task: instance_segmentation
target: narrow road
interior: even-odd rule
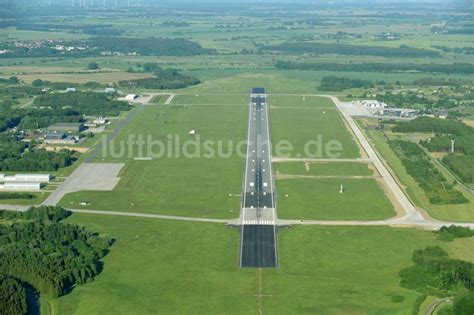
[[[358,141],[369,157],[372,161],[375,167],[384,180],[387,186],[392,192],[406,213],[401,219],[409,219],[414,222],[425,220],[423,216],[417,211],[400,187],[392,175],[388,170],[361,130],[359,128],[352,117],[345,112],[344,107],[344,103],[340,102],[337,97],[327,96],[332,100],[340,112],[355,135]]]
[[[453,297],[448,297],[446,298],[440,299],[436,301],[435,301],[429,305],[424,314],[427,315],[433,315],[437,308],[443,304],[445,304],[451,302],[452,298]]]

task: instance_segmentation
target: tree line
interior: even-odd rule
[[[310,42],[285,42],[285,43],[274,45],[267,45],[259,48],[260,51],[278,51],[280,52],[302,54],[300,53],[325,54],[352,55],[358,55],[381,56],[386,57],[409,58],[432,57],[439,57],[440,53],[437,51],[410,47],[403,45],[397,48],[378,46],[344,44],[334,44]]]
[[[454,188],[455,184],[447,182],[446,178],[439,172],[431,162],[429,158],[423,150],[415,143],[409,141],[399,140],[390,140],[388,143],[391,148],[397,155],[400,159],[408,174],[412,176],[425,193],[431,204],[458,204],[470,202],[464,197],[464,195]]]
[[[372,81],[360,79],[354,79],[332,76],[321,77],[321,82],[317,90],[326,91],[342,91],[347,89],[356,88],[369,88],[374,87],[374,83]]]
[[[443,157],[442,162],[455,174],[464,182],[469,183],[474,183],[474,128],[470,127],[459,121],[448,119],[442,119],[427,117],[420,117],[408,122],[399,122],[392,130],[396,132],[431,132],[436,134],[428,141],[420,141],[420,144],[432,152],[446,152],[450,153]],[[451,154],[452,144],[451,140],[455,141],[454,148],[455,152]]]
[[[72,290],[74,286],[89,282],[102,270],[103,265],[100,259],[106,255],[113,241],[112,239],[101,236],[82,227],[61,222],[72,213],[59,207],[44,207],[32,208],[25,213],[0,211],[0,223],[8,222],[10,224],[0,224],[0,278],[7,280],[0,282],[0,296],[7,296],[12,298],[0,299],[0,314],[11,314],[9,310],[17,310],[16,314],[25,314],[26,298],[25,286],[29,285],[41,293],[59,296],[66,294]]]
[[[157,63],[146,63],[142,66],[144,72],[149,72],[153,73],[153,77],[149,78],[145,78],[132,80],[121,80],[118,85],[130,88],[159,89],[178,89],[183,88],[201,83],[199,79],[195,77],[181,74],[177,69],[169,68],[164,68],[160,67]]]
[[[468,63],[438,64],[431,63],[427,64],[399,63],[356,63],[358,64],[350,63],[345,64],[341,63],[306,63],[286,61],[276,61],[275,65],[276,69],[283,70],[302,70],[325,71],[363,72],[411,72],[413,71],[427,73],[463,74],[470,74],[474,73],[474,64]]]

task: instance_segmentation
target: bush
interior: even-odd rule
[[[457,238],[467,238],[473,236],[474,236],[474,231],[470,230],[470,228],[468,227],[464,227],[452,225],[448,227],[444,226],[439,230],[433,233],[437,234],[437,239],[443,241],[448,242],[452,241]]]
[[[90,62],[87,67],[88,70],[94,70],[99,69],[99,64],[96,62]]]

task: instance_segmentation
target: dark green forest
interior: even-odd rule
[[[26,287],[31,286],[39,293],[60,296],[68,293],[77,285],[89,282],[104,268],[100,259],[107,254],[113,240],[75,225],[63,222],[72,213],[60,207],[44,207],[32,208],[26,212],[16,212],[0,211],[0,272],[0,278],[5,280],[0,283],[0,296],[9,298],[0,299],[0,314],[11,314],[10,310],[15,310],[15,314],[25,314],[26,300]]]
[[[379,46],[353,45],[349,44],[332,44],[309,42],[285,42],[285,43],[274,45],[269,45],[260,47],[260,51],[276,51],[288,53],[294,53],[299,54],[303,53],[324,54],[355,55],[365,55],[390,57],[407,58],[430,57],[439,57],[440,55],[439,51],[414,48],[402,45],[398,48],[385,47]]]

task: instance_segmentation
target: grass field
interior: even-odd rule
[[[424,209],[434,218],[442,220],[457,222],[474,222],[474,198],[466,193],[465,195],[470,201],[470,203],[455,205],[434,205],[429,202],[424,192],[410,175],[406,171],[400,160],[387,144],[381,132],[374,130],[369,130],[367,134],[377,150],[395,173],[397,177],[404,187],[406,192],[414,204]]]
[[[180,94],[175,96],[172,102],[173,105],[209,105],[209,106],[213,105],[244,106],[248,105],[250,91],[246,91],[248,92],[244,94],[239,94],[215,95],[205,94],[203,95],[198,93],[194,94]]]
[[[223,313],[244,314],[261,312],[271,314],[308,313],[333,314],[408,314],[418,293],[399,287],[398,271],[411,265],[411,254],[413,250],[439,243],[430,232],[386,227],[318,227],[314,226],[294,227],[279,231],[280,267],[274,270],[241,269],[237,268],[238,240],[237,230],[229,229],[223,225],[75,214],[69,220],[115,238],[111,251],[104,259],[104,271],[91,283],[78,286],[68,295],[58,299],[42,299],[43,305],[48,300],[55,314],[101,314],[105,313],[140,314],[163,313],[167,314],[190,313],[196,314]],[[405,297],[401,303],[395,303],[390,300],[395,294]]]
[[[161,141],[165,144],[164,157],[142,161],[133,159],[140,156],[137,148],[115,157],[110,154],[102,160],[109,162],[125,162],[126,166],[120,175],[122,179],[114,191],[105,192],[91,191],[69,194],[60,203],[66,207],[76,206],[85,199],[91,202],[89,208],[122,211],[133,211],[179,215],[230,218],[238,216],[244,159],[236,153],[238,142],[245,138],[247,115],[247,106],[239,106],[158,106],[147,107],[123,130],[114,143],[114,152],[119,153],[120,143],[125,143],[129,135],[151,136],[152,141]],[[189,140],[198,141],[200,137],[200,154],[195,157],[189,158],[184,155],[184,143]],[[207,155],[203,145],[203,141],[214,141],[215,154]],[[198,137],[190,137],[187,132],[195,128]],[[195,148],[192,144],[187,151],[194,156]],[[155,154],[159,154],[160,148],[155,146],[152,150]],[[178,155],[172,152],[178,147],[183,149],[178,151]],[[172,141],[168,142],[168,135],[172,135]],[[180,145],[175,144],[179,136]],[[144,157],[149,156],[145,148]],[[173,147],[169,151],[169,142]]]
[[[335,107],[327,108],[316,107],[310,108],[279,108],[275,107],[270,110],[270,122],[272,133],[272,137],[274,156],[281,156],[288,155],[299,158],[304,157],[329,158],[355,158],[359,157],[359,150],[351,134],[347,129]],[[293,148],[290,152],[277,152],[278,143],[282,141],[289,141]],[[292,106],[291,101],[287,106]],[[335,150],[331,149],[332,146]]]
[[[287,179],[277,180],[276,184],[278,193],[278,217],[284,219],[347,220],[376,220],[389,218],[395,215],[393,208],[390,202],[385,196],[382,189],[377,181],[373,179],[324,179],[303,178],[299,179]],[[340,187],[341,183],[344,187],[344,192],[340,194]]]
[[[321,176],[369,176],[373,175],[373,170],[369,169],[368,164],[364,163],[348,162],[318,162],[314,163],[292,162],[287,162],[283,163],[279,163],[273,164],[277,174],[288,175],[298,175]]]
[[[33,193],[30,193],[35,197],[32,199],[0,199],[0,204],[17,205],[37,205],[42,203],[49,195],[49,193],[45,192],[37,192]]]

